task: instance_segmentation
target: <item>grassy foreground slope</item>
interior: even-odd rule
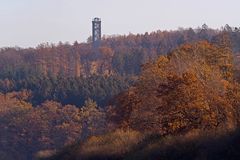
[[[80,145],[76,145],[65,149],[65,150],[50,158],[47,160],[117,160],[121,159],[132,160],[144,160],[148,159],[165,160],[190,160],[194,159],[199,160],[205,159],[210,160],[220,160],[230,159],[234,160],[239,159],[240,154],[239,143],[240,139],[240,135],[239,131],[232,132],[227,134],[223,134],[221,135],[214,133],[195,134],[182,136],[167,136],[163,137],[159,135],[147,135],[143,136],[141,133],[134,131],[127,131],[117,130],[116,132],[99,137],[92,137],[86,142]]]

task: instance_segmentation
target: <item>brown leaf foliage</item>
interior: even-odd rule
[[[239,103],[237,87],[232,81],[232,54],[227,46],[217,46],[204,41],[196,43],[183,45],[171,53],[167,56],[161,56],[156,62],[147,64],[143,67],[143,71],[136,86],[123,93],[116,98],[116,106],[113,116],[109,118],[122,127],[127,127],[142,131],[158,133],[163,135],[168,134],[173,134],[186,133],[195,129],[206,130],[220,128],[232,129],[236,127],[237,122],[237,118],[236,114],[238,109],[237,104]],[[231,93],[235,95],[234,99],[227,95]]]

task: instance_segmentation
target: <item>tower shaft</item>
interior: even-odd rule
[[[99,18],[94,18],[92,22],[92,39],[93,45],[94,47],[98,47],[100,45],[101,39],[101,19]]]

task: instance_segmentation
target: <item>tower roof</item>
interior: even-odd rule
[[[97,17],[93,18],[93,21],[101,21],[101,19]]]

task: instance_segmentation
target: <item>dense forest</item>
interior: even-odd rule
[[[0,91],[4,93],[15,91],[20,91],[26,89],[32,92],[32,96],[29,100],[34,106],[38,105],[47,100],[53,100],[65,104],[70,104],[78,106],[82,106],[87,99],[90,98],[97,102],[101,106],[105,106],[111,98],[126,89],[134,83],[141,71],[141,65],[147,62],[153,61],[160,55],[164,55],[175,49],[179,46],[186,43],[193,43],[202,40],[206,40],[210,42],[215,43],[222,32],[227,32],[230,38],[236,65],[238,65],[240,49],[240,29],[231,27],[227,25],[220,30],[210,29],[207,25],[203,25],[202,28],[194,29],[181,29],[174,31],[158,31],[150,33],[135,35],[104,37],[100,49],[93,49],[91,43],[80,43],[76,42],[72,45],[67,43],[63,44],[60,41],[58,45],[48,44],[42,44],[35,48],[29,48],[25,49],[17,48],[2,48],[0,51]]]
[[[29,159],[44,158],[54,155],[50,159],[61,159],[65,160],[82,159],[95,159],[102,156],[102,159],[156,159],[160,157],[167,157],[171,150],[177,150],[180,155],[176,154],[171,155],[173,159],[188,159],[187,156],[193,146],[193,157],[200,157],[207,159],[210,153],[207,149],[198,154],[199,148],[204,147],[212,136],[225,139],[232,147],[231,153],[233,157],[238,151],[228,136],[238,139],[239,116],[240,92],[239,84],[240,78],[240,28],[227,26],[217,30],[209,28],[204,24],[201,28],[193,29],[181,29],[174,31],[158,31],[144,34],[102,37],[101,46],[97,49],[92,48],[91,42],[70,44],[60,42],[56,45],[50,44],[42,44],[35,48],[1,48],[0,53],[0,127],[0,159],[18,159],[22,160]],[[186,150],[175,149],[176,143],[180,146],[187,145]],[[222,147],[211,152],[221,153]],[[214,138],[211,143],[217,145]],[[203,141],[199,141],[200,134]]]
[[[229,41],[222,34],[223,39],[219,41],[218,45],[213,44],[206,41],[202,41],[191,44],[185,44],[179,47],[165,56],[161,56],[154,62],[144,65],[143,70],[139,77],[138,82],[128,90],[117,96],[114,100],[115,106],[107,116],[108,121],[115,129],[104,135],[91,137],[86,141],[66,148],[55,155],[46,159],[51,160],[103,159],[109,159],[113,160],[122,159],[134,159],[138,160],[153,159],[171,159],[178,160],[207,159],[211,160],[226,159],[239,159],[239,122],[240,86],[234,79],[232,54],[231,50],[228,46]]]

